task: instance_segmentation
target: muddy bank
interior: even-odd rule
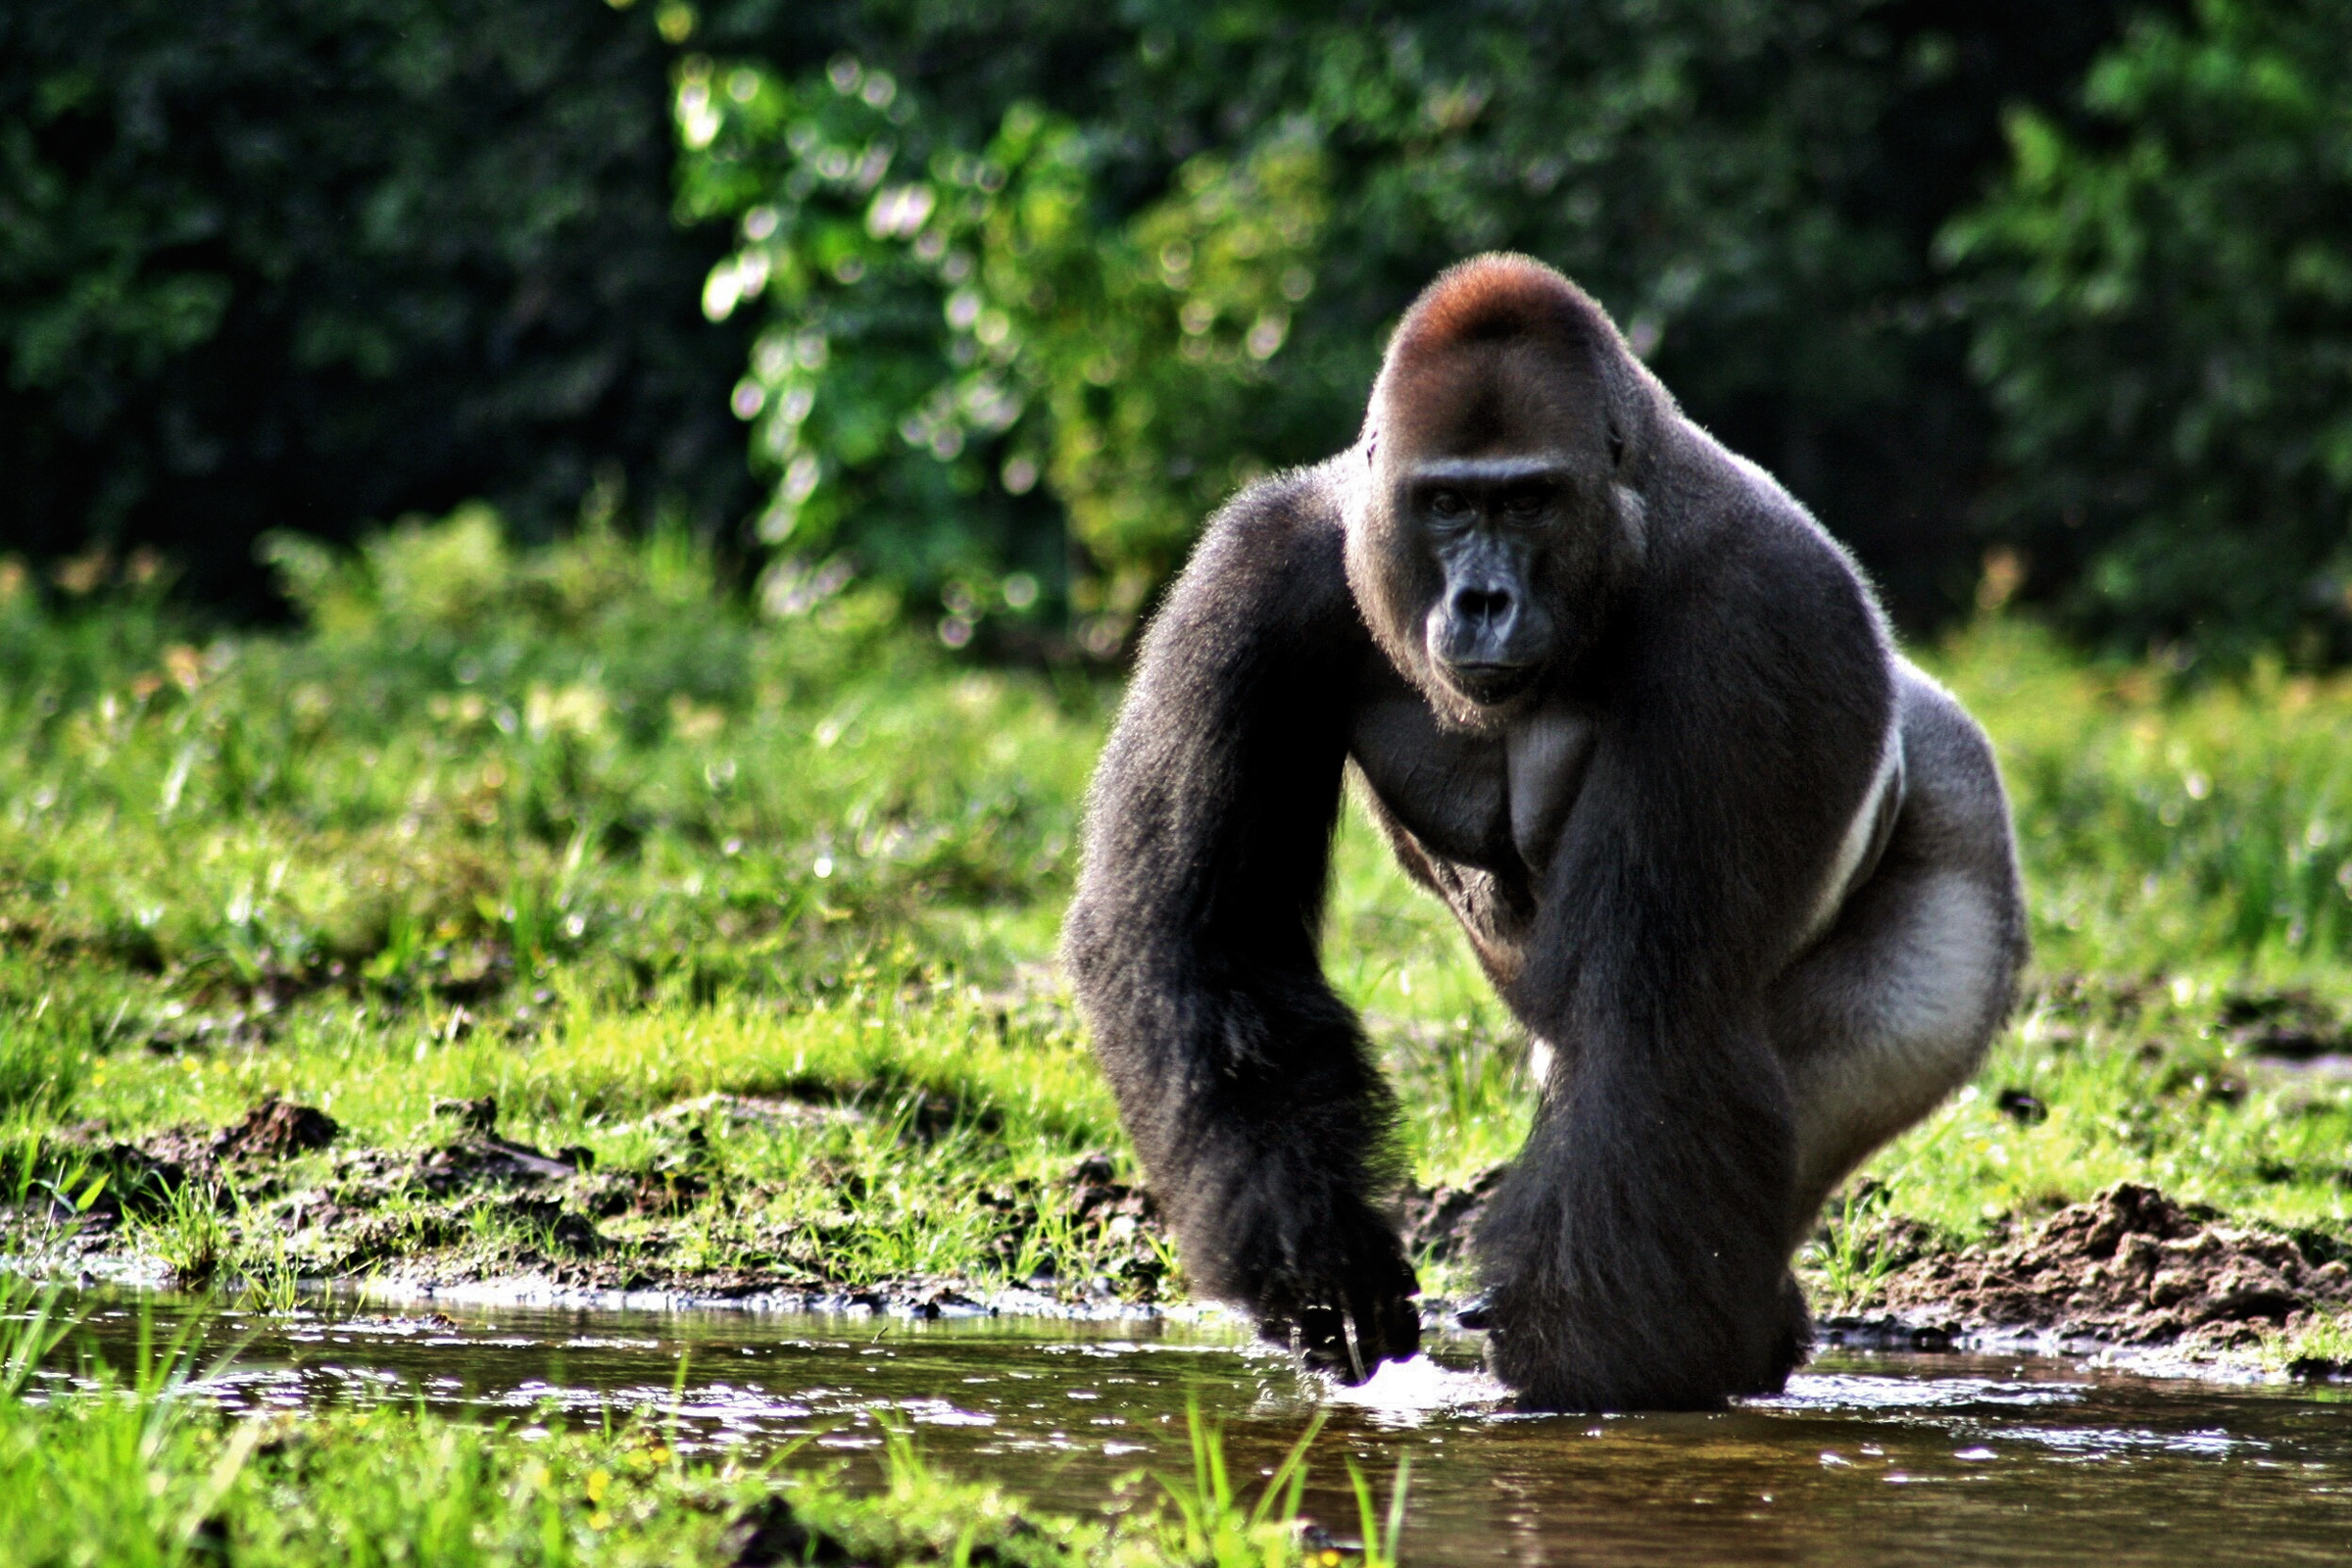
[[[1876,1301],[1901,1321],[1938,1326],[1953,1336],[2030,1335],[2128,1348],[2162,1348],[2190,1355],[2251,1348],[2277,1331],[2294,1329],[2314,1314],[2352,1305],[2352,1268],[2339,1242],[2324,1235],[2237,1224],[2213,1209],[2180,1203],[2153,1189],[2126,1182],[2057,1213],[2014,1239],[1946,1250],[1909,1238],[1912,1253],[1881,1282]]]
[[[2116,1349],[2132,1360],[2245,1362],[2247,1353],[2323,1314],[2352,1306],[2352,1250],[2332,1236],[2235,1223],[2215,1209],[2177,1201],[2152,1188],[2125,1182],[2009,1236],[1962,1247],[1911,1219],[1887,1222],[1873,1239],[1884,1274],[1855,1312],[1821,1316],[1816,1335],[1822,1348],[1932,1350],[2010,1345],[2078,1353]],[[1464,1186],[1416,1191],[1404,1204],[1405,1235],[1420,1254],[1443,1261],[1468,1256],[1487,1200],[1499,1182],[1498,1170]],[[2300,1375],[2330,1375],[2352,1369],[2308,1360],[2293,1367]]]
[[[267,1098],[226,1128],[184,1127],[126,1142],[90,1123],[46,1140],[25,1200],[8,1218],[18,1264],[43,1273],[189,1288],[277,1291],[319,1284],[391,1298],[620,1305],[723,1304],[792,1311],[872,1310],[935,1317],[1000,1310],[1052,1313],[1155,1312],[1168,1293],[1171,1247],[1147,1193],[1119,1180],[1108,1156],[1089,1153],[1051,1180],[1014,1180],[973,1195],[991,1227],[983,1251],[1004,1266],[994,1277],[844,1278],[826,1266],[861,1222],[852,1210],[866,1196],[857,1171],[826,1172],[817,1185],[833,1211],[812,1223],[771,1224],[759,1219],[778,1190],[725,1169],[712,1141],[746,1130],[865,1121],[870,1112],[853,1103],[713,1094],[666,1107],[644,1120],[662,1153],[636,1168],[602,1168],[586,1147],[545,1150],[502,1133],[493,1099],[436,1102],[433,1139],[413,1149],[351,1148],[339,1124],[319,1108]],[[954,1119],[952,1107],[923,1105],[898,1119],[907,1140],[928,1140]],[[712,1231],[725,1230],[723,1256],[713,1260]]]
[[[1192,1312],[1170,1271],[1173,1246],[1150,1199],[1102,1154],[1086,1155],[1054,1178],[979,1192],[1000,1269],[956,1277],[846,1278],[826,1265],[853,1224],[849,1218],[769,1228],[737,1225],[723,1260],[711,1260],[710,1224],[761,1209],[766,1194],[720,1168],[710,1143],[734,1129],[858,1119],[856,1104],[712,1094],[653,1113],[663,1153],[635,1169],[601,1169],[586,1148],[543,1150],[501,1133],[494,1101],[449,1101],[435,1106],[436,1138],[413,1150],[349,1148],[343,1130],[320,1109],[270,1098],[225,1128],[179,1128],[128,1143],[89,1126],[51,1140],[32,1198],[13,1217],[19,1264],[51,1273],[228,1290],[325,1284],[381,1298],[620,1307],[732,1304],[754,1310],[883,1313],[936,1318],[997,1312],[1100,1316]],[[2034,1225],[1964,1247],[1908,1219],[1883,1223],[1871,1239],[1881,1275],[1854,1312],[1819,1320],[1823,1348],[1930,1350],[1997,1345],[2236,1364],[2321,1314],[2352,1307],[2352,1257],[2337,1238],[2244,1224],[2139,1185],[2121,1184]],[[1499,1169],[1465,1185],[1408,1192],[1400,1215],[1408,1248],[1427,1263],[1466,1262]],[[1431,1298],[1423,1307],[1432,1328],[1479,1327],[1477,1316]],[[904,1120],[908,1139],[934,1135],[920,1115]],[[2344,1370],[2311,1362],[2306,1376]]]

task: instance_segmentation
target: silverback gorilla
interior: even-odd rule
[[[1450,906],[1491,979],[1530,1036],[1540,1113],[1479,1234],[1493,1370],[1532,1408],[1700,1407],[1782,1387],[1811,1332],[1788,1259],[1836,1183],[1970,1074],[2008,1008],[2025,931],[2007,807],[1986,739],[1951,698],[1901,659],[1856,566],[1779,484],[1687,419],[1595,303],[1556,271],[1522,257],[1485,256],[1448,270],[1409,309],[1388,350],[1358,445],[1317,466],[1252,485],[1218,514],[1157,616],[1092,791],[1082,880],[1064,933],[1065,960],[1125,1120],[1200,1288],[1251,1310],[1263,1332],[1350,1382],[1418,1345],[1417,1280],[1382,1204],[1397,1181],[1394,1098],[1317,960],[1330,845],[1348,760],[1402,864]]]

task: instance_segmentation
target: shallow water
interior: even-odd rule
[[[1814,1563],[1818,1564],[2352,1562],[2352,1402],[2333,1391],[2234,1388],[2093,1372],[2064,1361],[1948,1355],[1833,1354],[1796,1376],[1786,1396],[1711,1416],[1533,1417],[1505,1412],[1462,1339],[1339,1398],[1228,1331],[1173,1324],[531,1311],[501,1309],[346,1320],[220,1316],[204,1329],[214,1352],[241,1344],[235,1362],[205,1380],[207,1394],[235,1409],[380,1396],[528,1423],[552,1408],[583,1420],[640,1410],[675,1419],[688,1442],[760,1448],[807,1437],[800,1459],[847,1458],[854,1476],[878,1476],[882,1411],[913,1425],[930,1459],[952,1474],[994,1478],[1047,1505],[1091,1510],[1132,1471],[1189,1472],[1186,1400],[1224,1425],[1228,1459],[1242,1476],[1274,1465],[1320,1401],[1332,1412],[1314,1450],[1306,1511],[1346,1537],[1356,1515],[1342,1460],[1351,1456],[1385,1490],[1400,1458],[1412,1460],[1405,1560],[1425,1564]],[[91,1300],[87,1334],[118,1362],[135,1342],[142,1309],[167,1333],[183,1306]]]

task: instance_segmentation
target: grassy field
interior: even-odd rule
[[[907,632],[887,597],[819,578],[778,585],[773,615],[722,595],[691,543],[584,537],[548,553],[513,552],[484,514],[466,513],[338,557],[289,539],[276,555],[304,620],[286,633],[197,636],[136,580],[63,603],[0,567],[0,1167],[12,1189],[7,1250],[33,1258],[134,1257],[219,1289],[285,1295],[299,1276],[552,1274],[585,1283],[855,1286],[917,1278],[1150,1298],[1182,1291],[1172,1260],[1125,1193],[1133,1163],[1050,963],[1087,773],[1117,695],[1101,677],[979,667]],[[2279,674],[2199,685],[2139,667],[2085,667],[2026,621],[1992,618],[1920,657],[1981,715],[2000,746],[2027,857],[2037,954],[2025,1004],[1976,1086],[1874,1160],[1857,1202],[1806,1259],[1825,1303],[1867,1297],[1875,1235],[1901,1221],[1966,1242],[2132,1178],[2242,1218],[2352,1240],[2352,1084],[2307,1062],[2352,1049],[2352,681]],[[1458,1182],[1508,1156],[1529,1113],[1514,1032],[1437,906],[1412,889],[1356,812],[1344,823],[1326,957],[1401,1081],[1418,1178]],[[418,1177],[487,1096],[501,1136],[580,1173],[536,1197]],[[270,1096],[322,1109],[340,1128],[333,1144],[242,1160],[213,1140]],[[473,1435],[419,1427],[368,1463],[508,1464]],[[15,1488],[56,1420],[12,1404]]]

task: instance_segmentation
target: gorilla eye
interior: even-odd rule
[[[1502,509],[1507,515],[1519,521],[1539,516],[1544,509],[1546,496],[1540,491],[1524,490],[1508,494],[1502,501]]]
[[[1465,514],[1468,509],[1462,496],[1457,492],[1442,489],[1432,493],[1428,502],[1429,511],[1438,517],[1451,519]]]

